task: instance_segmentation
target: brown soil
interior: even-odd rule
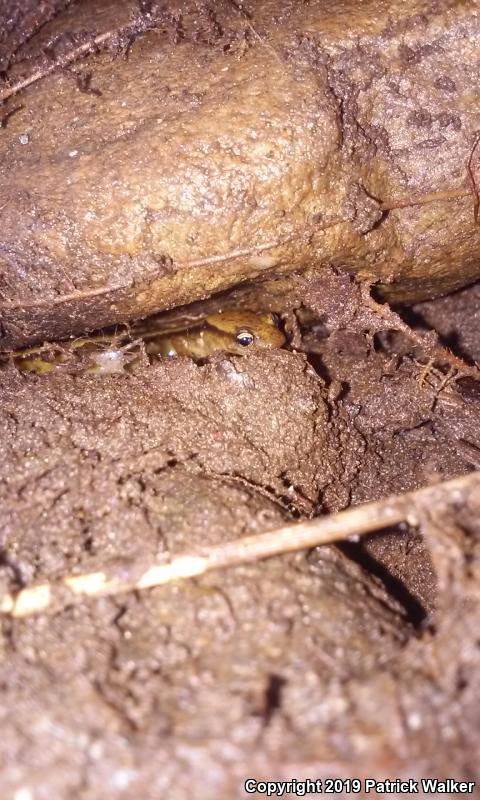
[[[475,507],[463,509],[460,522],[439,506],[431,516],[440,533],[431,541],[410,530],[384,532],[360,544],[320,548],[145,592],[86,602],[52,614],[3,623],[2,687],[2,796],[19,798],[228,798],[241,797],[244,779],[341,776],[408,776],[448,774],[478,780],[478,593],[474,581],[474,536],[478,534]],[[288,322],[308,353],[279,351],[238,358],[219,355],[202,367],[183,359],[144,366],[134,376],[22,376],[12,366],[0,373],[1,512],[4,589],[104,566],[114,560],[187,551],[276,527],[284,521],[407,490],[469,471],[480,463],[479,397],[470,378],[437,391],[442,379],[435,369],[422,378],[423,367],[379,332],[385,321],[360,304],[353,285],[342,316],[329,314],[324,285],[299,276],[297,290],[305,298],[301,308],[291,296]],[[479,291],[475,288],[414,309],[441,329],[447,301],[450,327],[465,352],[477,337],[466,310]],[[345,278],[330,276],[330,293],[336,281],[346,299]],[[327,313],[319,316],[315,306],[322,295]]]

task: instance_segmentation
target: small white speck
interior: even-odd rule
[[[132,781],[136,776],[136,771],[128,768],[114,771],[111,777],[110,781],[113,786],[121,790],[127,788]]]
[[[408,727],[412,730],[419,730],[422,726],[422,719],[420,714],[416,712],[413,712],[408,715],[407,720]]]
[[[77,156],[78,154],[78,150],[74,149],[76,150],[70,150],[68,154],[70,158],[73,158]]]
[[[99,760],[104,754],[104,745],[102,741],[97,740],[91,744],[88,750],[89,756],[94,760]]]
[[[30,789],[29,790],[27,787],[23,787],[19,789],[14,793],[14,800],[33,800],[33,794]]]
[[[27,133],[23,133],[18,137],[19,139],[20,144],[25,145],[26,145],[29,143],[30,139],[28,134]]]
[[[121,102],[121,106],[124,107],[128,106],[127,105],[127,100],[126,102],[125,100]]]

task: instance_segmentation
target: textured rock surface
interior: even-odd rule
[[[261,1],[240,6],[232,2],[145,4],[143,17],[136,2],[83,1],[70,6],[18,52],[8,80],[50,69],[78,46],[110,31],[124,31],[103,41],[108,47],[42,79],[8,101],[6,111],[22,104],[1,133],[0,150],[3,178],[0,190],[0,309],[4,348],[90,329],[203,297],[244,280],[314,264],[331,264],[358,272],[365,280],[392,283],[391,291],[410,296],[431,295],[468,282],[479,272],[479,240],[466,166],[480,125],[477,91],[480,78],[475,42],[480,25],[477,2],[346,3]],[[465,194],[381,213],[381,203],[451,191]]]

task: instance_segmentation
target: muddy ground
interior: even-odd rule
[[[88,601],[25,620],[3,619],[1,666],[2,798],[20,800],[123,798],[242,798],[245,778],[458,776],[478,780],[479,669],[478,611],[478,496],[460,508],[433,507],[428,537],[407,529],[384,532],[362,543],[319,548],[139,593]],[[442,385],[445,371],[423,369],[427,359],[404,340],[385,332],[388,323],[365,306],[347,279],[337,276],[344,303],[317,308],[326,286],[299,278],[299,303],[291,293],[286,324],[297,348],[237,357],[217,354],[201,367],[186,358],[143,366],[132,376],[21,375],[11,364],[0,373],[2,587],[6,589],[98,568],[117,560],[183,552],[277,527],[286,520],[301,519],[463,474],[480,467],[480,392],[470,376]],[[471,361],[478,357],[478,285],[446,298],[418,305],[406,313],[419,331],[435,324],[445,342]]]

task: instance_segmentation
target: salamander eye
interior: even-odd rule
[[[253,334],[250,330],[246,329],[241,329],[236,335],[236,339],[237,343],[244,347],[247,347],[253,344],[255,338]]]

